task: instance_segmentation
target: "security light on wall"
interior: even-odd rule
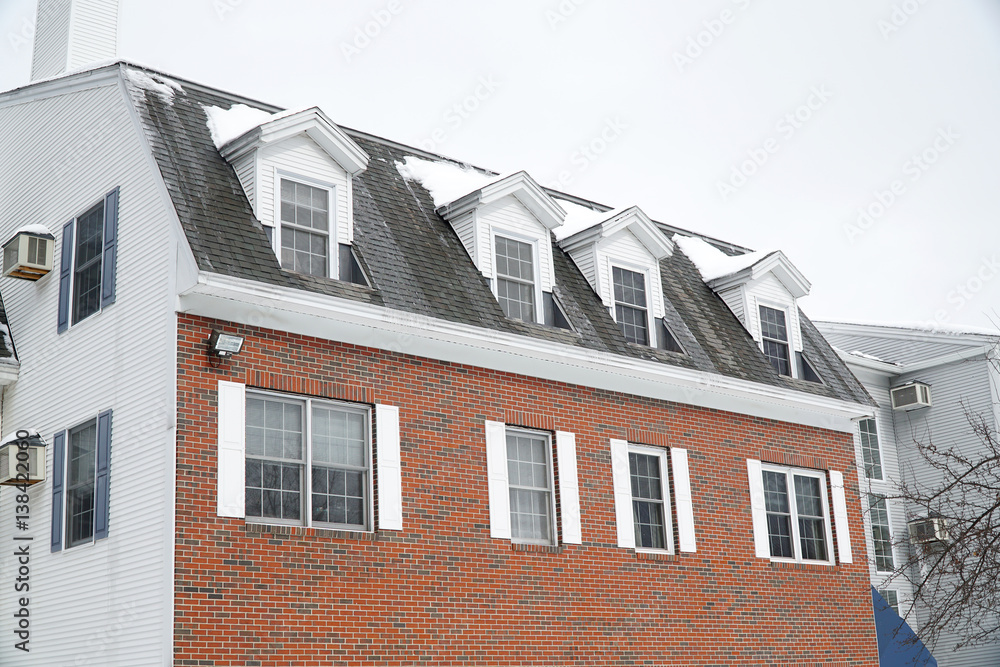
[[[239,353],[241,351],[244,341],[244,337],[236,335],[223,333],[217,330],[213,330],[208,341],[208,352],[210,357],[223,358],[227,358]]]
[[[0,485],[18,486],[23,485],[30,485],[43,481],[45,477],[45,444],[37,432],[20,429],[0,442]]]

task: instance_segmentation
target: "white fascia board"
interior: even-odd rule
[[[608,237],[623,229],[628,229],[643,245],[650,254],[658,260],[670,257],[674,249],[674,245],[639,207],[633,206],[613,219],[603,224],[603,236]]]
[[[491,203],[509,195],[514,196],[548,231],[561,225],[566,216],[565,210],[560,207],[552,197],[547,194],[527,172],[520,171],[484,186],[450,203],[437,207],[436,212],[445,219],[450,221],[465,214],[469,211]]]
[[[854,433],[851,420],[872,414],[873,407],[694,370],[466,325],[309,292],[216,274],[201,272],[197,284],[178,295],[178,308],[180,312],[446,361],[545,379],[843,432]]]
[[[781,251],[775,251],[752,265],[734,273],[714,279],[708,282],[710,288],[718,292],[737,285],[742,285],[770,273],[781,283],[793,298],[799,298],[808,295],[812,285],[785,256]]]
[[[0,108],[21,104],[58,95],[62,95],[107,85],[115,81],[119,76],[121,69],[121,63],[116,62],[96,69],[84,71],[76,74],[62,75],[58,77],[37,82],[0,94]]]
[[[984,362],[995,349],[993,345],[978,345],[966,349],[908,364],[899,364],[877,361],[857,356],[839,349],[834,348],[843,361],[850,366],[854,366],[882,373],[888,376],[897,376],[920,371],[951,363],[982,357]]]
[[[958,346],[970,346],[978,348],[984,345],[994,345],[1000,342],[1000,331],[995,335],[971,332],[956,332],[925,330],[907,327],[897,327],[885,325],[865,324],[859,324],[818,320],[813,323],[824,333],[837,333],[858,336],[868,336],[887,339],[917,342],[940,343],[949,343]]]
[[[853,370],[854,367],[863,368],[887,376],[896,376],[904,372],[902,366],[896,364],[868,359],[849,353],[835,347],[833,348],[840,358]]]

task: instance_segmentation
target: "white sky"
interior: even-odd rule
[[[524,169],[543,182],[594,200],[616,207],[640,205],[652,218],[759,249],[781,248],[814,285],[802,306],[813,319],[990,325],[1000,307],[1000,129],[1000,6],[990,0],[841,0],[836,3],[807,3],[800,0],[729,0],[666,2],[631,0],[467,1],[173,0],[169,3],[122,0],[118,54],[166,72],[287,107],[320,105],[335,122],[503,172]],[[35,0],[0,0],[0,91],[27,83],[31,48],[18,42],[34,20]],[[848,234],[862,207],[879,213],[879,195],[895,183],[897,192],[880,217]],[[752,174],[725,196],[718,190],[753,153],[763,165],[746,167]],[[371,22],[369,43],[354,40],[380,12],[385,26]],[[782,121],[798,110],[802,122]],[[925,152],[930,165],[911,161]],[[690,46],[689,62],[677,62]]]

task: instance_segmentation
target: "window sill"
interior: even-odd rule
[[[770,563],[771,568],[776,569],[788,569],[821,572],[829,572],[836,569],[836,564],[821,562],[812,562],[808,563],[804,562],[776,561],[771,560]]]
[[[681,559],[678,555],[669,553],[664,551],[645,551],[636,549],[634,552],[635,556],[638,560],[660,561],[669,562],[677,562]]]
[[[556,546],[552,545],[518,543],[510,542],[511,551],[537,553],[546,553],[559,554],[563,552],[563,545]]]
[[[361,541],[377,541],[377,536],[376,532],[353,531],[337,529],[288,525],[258,523],[248,521],[244,527],[246,534],[270,535],[276,537],[320,537]]]

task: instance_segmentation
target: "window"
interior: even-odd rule
[[[882,481],[883,477],[881,459],[876,420],[870,418],[859,421],[860,438],[866,478]]]
[[[325,524],[357,530],[367,530],[371,526],[369,416],[368,410],[317,399],[299,399],[260,393],[248,393],[246,397],[245,516],[280,523],[309,524]]]
[[[774,368],[781,375],[791,376],[791,370],[785,312],[777,309],[761,305],[759,309],[763,352]]]
[[[822,474],[806,470],[766,466],[762,470],[767,532],[771,558],[830,562],[831,537],[827,517],[826,485]]]
[[[109,475],[111,424],[112,411],[107,411],[83,423],[55,434],[53,438],[52,533],[51,545],[54,552],[92,542],[108,536],[109,512]]]
[[[281,263],[284,268],[303,273],[325,277],[329,276],[330,190],[282,178],[280,182],[280,249]]]
[[[551,444],[547,434],[508,430],[506,436],[511,536],[517,542],[548,544],[553,543],[552,517],[554,516],[553,483],[550,460]]]
[[[894,563],[890,525],[885,497],[877,494],[868,494],[874,551],[876,572],[890,572],[894,570]]]
[[[117,226],[119,192],[117,188],[81,215],[63,226],[58,309],[58,329],[60,333],[98,312],[115,301]]]
[[[496,235],[495,240],[495,254],[497,289],[497,298],[506,316],[510,318],[530,322],[536,322],[535,285],[535,275],[532,244]]]
[[[644,345],[649,345],[649,340],[645,278],[644,274],[614,266],[612,266],[615,308],[615,318],[622,330],[625,337],[628,342]]]
[[[897,615],[901,615],[898,600],[898,591],[891,589],[878,589],[878,593],[881,595],[888,605]]]
[[[672,551],[672,529],[669,518],[668,491],[666,460],[666,450],[629,446],[629,465],[635,538],[635,547],[640,548]]]

